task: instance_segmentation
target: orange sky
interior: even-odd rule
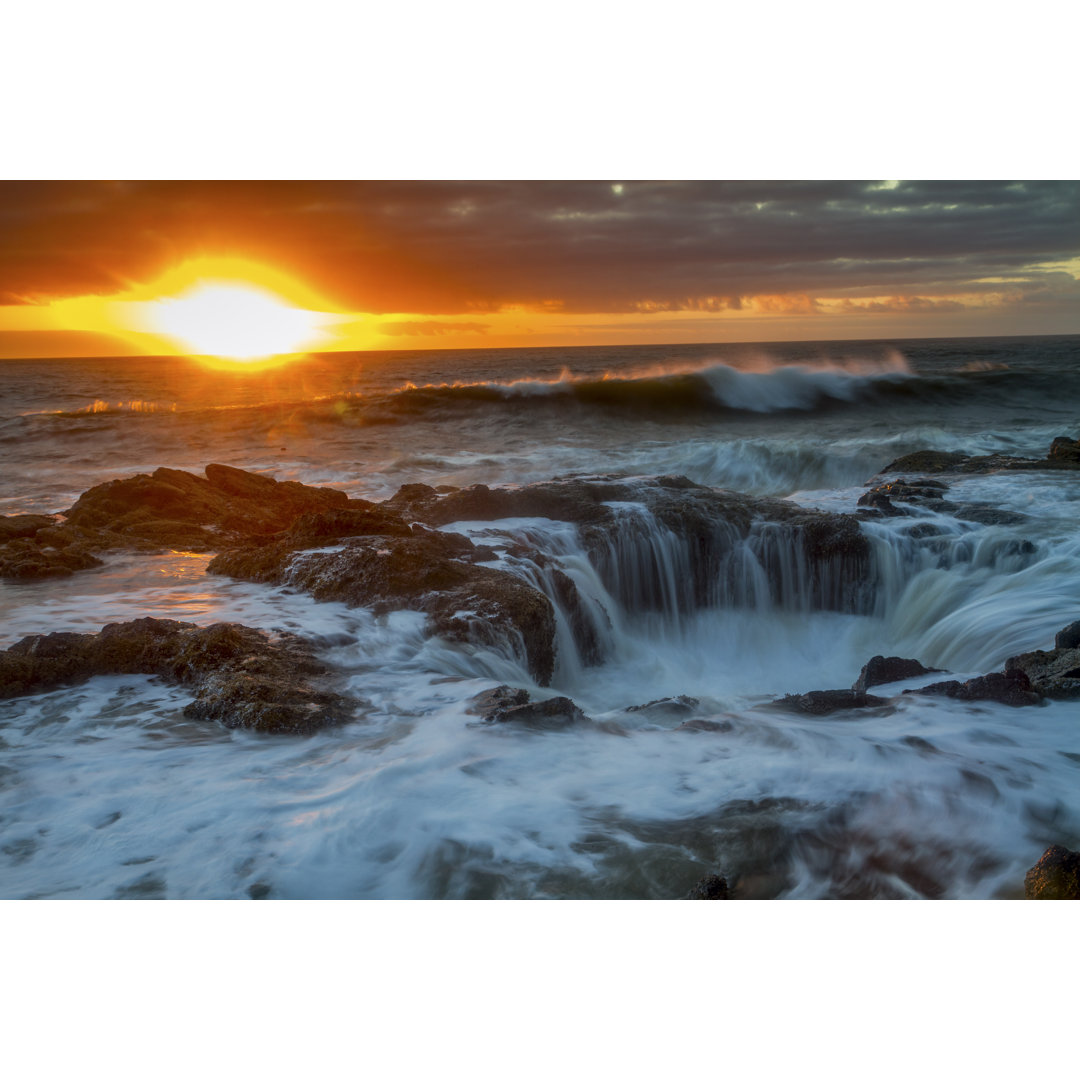
[[[1080,333],[1080,186],[1069,182],[435,182],[370,182],[7,182],[0,185],[0,358],[228,351],[305,350],[445,348]]]

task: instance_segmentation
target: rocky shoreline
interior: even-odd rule
[[[569,577],[546,552],[474,530],[474,539],[443,527],[518,517],[570,523],[605,586],[618,601],[637,611],[692,610],[748,602],[737,555],[750,550],[763,571],[765,588],[808,611],[866,612],[872,608],[875,585],[874,551],[861,522],[933,511],[978,524],[1018,524],[1025,516],[993,506],[954,502],[942,475],[1009,470],[1080,470],[1080,440],[1058,438],[1044,460],[923,452],[900,458],[880,473],[901,475],[869,485],[854,514],[805,509],[790,502],[704,487],[680,476],[570,476],[518,487],[437,488],[409,483],[381,504],[348,497],[340,491],[277,480],[223,465],[207,464],[204,477],[167,468],[91,488],[62,514],[0,517],[0,577],[25,581],[92,571],[108,553],[180,550],[213,554],[207,572],[250,582],[281,585],[379,614],[405,609],[424,613],[427,633],[474,646],[496,647],[519,657],[538,686],[551,685],[558,657],[559,619],[564,619],[582,663],[604,662],[603,629]],[[210,626],[147,618],[107,625],[97,634],[54,633],[28,636],[0,653],[0,699],[76,684],[96,675],[147,674],[187,687],[193,695],[184,715],[259,732],[302,734],[353,720],[363,705],[341,693],[338,677],[302,638],[221,623]],[[1052,699],[1080,699],[1080,624],[1079,620],[1061,629],[1052,648],[1009,657],[1002,670],[963,681],[942,678],[903,692],[1026,707]],[[851,688],[804,691],[761,706],[821,717],[895,708],[897,696],[868,691],[937,672],[914,658],[874,656]],[[625,735],[618,725],[598,725],[566,696],[535,701],[525,689],[500,686],[475,698],[469,708],[478,723],[549,731],[590,726]],[[1027,894],[1033,898],[1077,897],[1078,854],[1052,847],[1028,875]],[[724,731],[724,723],[693,718],[693,698],[671,698],[632,707],[688,717],[677,729],[692,732]],[[664,543],[680,554],[682,574],[674,586],[664,575],[654,552]],[[697,899],[728,898],[728,883],[717,874],[699,884]]]

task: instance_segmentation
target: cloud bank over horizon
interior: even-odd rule
[[[754,321],[828,319],[835,325],[890,319],[918,336],[945,322],[987,313],[987,333],[1080,331],[1080,182],[874,181],[274,182],[61,182],[0,183],[0,306],[38,305],[69,296],[111,296],[152,280],[184,259],[234,254],[289,269],[343,312],[422,316],[385,323],[387,336],[448,340],[456,332],[484,338],[492,312],[536,313],[549,328],[555,317],[610,316],[632,327],[677,316],[701,326],[729,318]]]

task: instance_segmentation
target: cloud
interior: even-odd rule
[[[413,321],[392,321],[379,323],[376,328],[379,333],[392,336],[434,336],[463,333],[483,334],[490,328],[490,324],[471,322],[452,322],[432,320],[417,320]]]
[[[149,280],[187,257],[233,254],[269,262],[305,280],[342,310],[377,314],[407,311],[440,317],[509,307],[575,313],[737,311],[752,298],[775,297],[780,309],[815,308],[808,298],[886,303],[881,297],[915,298],[933,304],[1014,283],[1016,301],[1053,302],[1041,283],[1047,267],[1080,257],[1080,182],[918,181],[883,187],[880,182],[820,181],[622,182],[619,194],[609,182],[377,182],[9,182],[0,184],[0,295],[13,302],[90,293],[110,295]]]
[[[939,300],[918,296],[907,297],[895,296],[869,301],[854,301],[846,298],[839,303],[839,309],[845,312],[893,313],[901,312],[908,313],[949,312],[967,310],[970,305],[954,300]]]

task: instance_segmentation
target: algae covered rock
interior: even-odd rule
[[[1052,845],[1044,853],[1036,864],[1030,869],[1025,877],[1025,898],[1039,900],[1080,900],[1080,852],[1071,851],[1060,845]]]
[[[220,623],[205,627],[177,621],[146,618],[106,626],[97,634],[55,633],[26,637],[0,653],[0,698],[14,697],[76,684],[98,675],[148,674],[192,688],[194,699],[184,710],[189,718],[217,720],[227,727],[281,733],[306,733],[349,720],[355,712],[355,703],[322,685],[331,672],[314,656],[309,645],[295,635],[273,634],[237,624]]]

